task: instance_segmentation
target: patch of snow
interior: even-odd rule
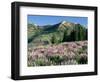
[[[62,24],[66,23],[66,21],[62,21]]]

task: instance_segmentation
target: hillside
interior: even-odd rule
[[[75,41],[87,40],[87,29],[83,26],[79,24],[69,23],[71,22],[62,21],[62,22],[52,25],[38,26],[37,26],[34,24],[28,24],[28,41],[29,45],[32,45],[32,43],[35,43],[36,46],[42,44],[40,45],[45,44],[53,44],[53,43],[57,44],[62,42],[66,42]]]

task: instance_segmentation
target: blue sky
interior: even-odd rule
[[[47,25],[47,24],[51,25],[56,24],[62,21],[65,21],[74,23],[78,23],[86,27],[87,27],[88,22],[88,18],[86,17],[79,17],[65,16],[54,16],[40,15],[28,15],[28,23],[36,24],[40,26]]]

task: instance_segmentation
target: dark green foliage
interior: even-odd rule
[[[54,34],[53,33],[51,40],[51,41],[52,44],[56,43],[56,38]]]
[[[34,64],[32,65],[41,66],[45,66],[46,64],[46,62],[42,59],[38,59],[33,62]]]
[[[88,62],[88,60],[87,57],[88,59],[87,55],[80,56],[82,55],[80,54],[84,52],[78,52],[80,53],[76,54],[76,60],[78,64],[87,64]]]
[[[68,23],[71,25],[69,27],[67,23],[64,25],[60,23],[53,25],[48,25],[40,27],[41,26],[37,26],[30,24],[28,24],[28,43],[34,42],[32,41],[36,39],[36,38],[41,39],[43,40],[41,41],[46,41],[42,39],[46,38],[47,40],[48,41],[53,44],[57,44],[63,42],[78,41],[80,41],[87,40],[88,36],[87,38],[88,34],[87,36],[88,32],[87,34],[87,29],[81,25],[79,24]],[[43,35],[44,35],[43,37],[39,37]]]
[[[78,64],[87,64],[87,60],[88,61],[86,56],[82,56],[78,61]]]
[[[63,42],[67,41],[68,37],[67,36],[67,31],[64,31],[63,38]]]
[[[49,59],[52,63],[57,64],[61,64],[61,63],[63,60],[63,58],[59,56],[53,56],[49,57]]]
[[[78,33],[79,37],[78,35],[79,39],[80,40],[84,40],[84,30],[81,25],[78,25],[79,31],[79,35]]]
[[[75,38],[76,31],[73,30],[70,35],[71,39],[69,40],[73,41],[76,41],[76,36]]]
[[[76,24],[75,27],[75,41],[79,41],[86,40],[85,37],[85,28],[79,24]]]
[[[63,42],[70,41],[80,41],[88,39],[87,38],[87,36],[86,31],[87,33],[86,29],[79,24],[76,24],[74,28],[70,33],[71,34],[68,34],[68,30],[65,30],[64,33],[63,38]]]
[[[85,33],[85,38],[87,41],[88,37],[88,30],[86,28]]]

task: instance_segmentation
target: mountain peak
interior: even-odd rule
[[[66,21],[62,21],[61,24],[67,23],[66,22]]]
[[[64,21],[63,21],[59,23],[59,27],[63,27],[61,26],[67,27],[65,26],[71,27],[75,24],[70,22]]]
[[[69,25],[74,24],[72,23],[67,21],[63,21],[61,22],[60,23],[60,24]]]

